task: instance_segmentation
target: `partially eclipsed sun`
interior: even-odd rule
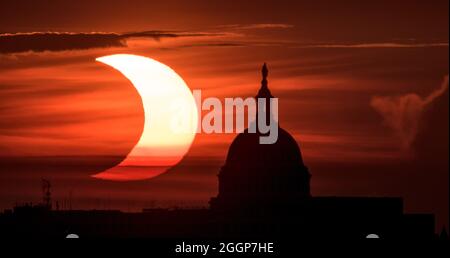
[[[151,178],[163,173],[173,166],[180,162],[189,149],[194,138],[197,127],[198,112],[193,95],[183,79],[171,68],[153,59],[136,55],[122,54],[98,57],[96,60],[112,67],[121,72],[125,77],[129,79],[141,97],[144,111],[145,120],[142,134],[138,142],[124,160],[118,166],[93,176],[97,178],[112,180],[139,180]],[[179,122],[181,118],[184,122]]]

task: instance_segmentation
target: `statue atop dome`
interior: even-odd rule
[[[271,93],[268,87],[268,83],[267,79],[268,75],[268,69],[266,63],[264,63],[261,72],[262,72],[262,76],[261,87],[258,92],[258,93],[255,98],[257,99],[260,98],[274,98],[274,97]]]
[[[262,69],[263,80],[264,80],[266,79],[268,75],[268,70],[267,65],[268,64],[264,63]]]

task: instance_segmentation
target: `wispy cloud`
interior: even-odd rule
[[[384,121],[387,126],[391,127],[400,138],[404,147],[409,149],[417,134],[419,129],[419,125],[424,109],[444,93],[448,90],[448,74],[444,79],[439,88],[435,89],[431,94],[424,98],[416,93],[411,93],[400,96],[377,96],[373,97],[370,104],[375,110],[383,116]]]
[[[385,42],[379,42],[377,43],[366,43],[344,44],[315,44],[301,45],[297,47],[304,48],[352,48],[356,49],[369,48],[416,48],[439,47],[449,47],[449,42],[425,43],[407,43]]]
[[[116,47],[121,48],[128,47],[129,40],[134,39],[148,39],[159,42],[163,39],[178,38],[187,38],[189,43],[182,41],[181,44],[171,44],[172,48],[197,47],[271,47],[308,48],[351,49],[401,48],[418,48],[449,47],[448,42],[420,42],[408,40],[407,41],[397,40],[390,42],[316,42],[313,40],[306,43],[298,40],[288,39],[287,35],[268,36],[266,30],[290,29],[294,27],[293,25],[280,23],[261,23],[259,24],[235,24],[219,26],[208,30],[200,31],[168,31],[160,30],[142,31],[121,33],[109,32],[87,32],[83,33],[65,32],[41,32],[19,33],[6,33],[0,34],[0,54],[11,54],[27,52],[61,51],[72,50],[81,50],[99,48],[107,48]],[[162,44],[160,47],[171,48]]]
[[[217,27],[219,28],[228,29],[243,30],[262,29],[287,29],[295,27],[293,26],[295,25],[280,23],[259,23],[257,24],[238,24],[222,25]]]

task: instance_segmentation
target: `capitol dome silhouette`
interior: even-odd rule
[[[211,209],[224,210],[237,210],[241,211],[274,210],[280,206],[291,205],[300,200],[310,197],[310,175],[303,161],[300,148],[295,139],[285,130],[278,126],[278,137],[276,142],[272,144],[260,144],[261,133],[257,129],[255,134],[250,132],[248,128],[238,135],[231,144],[226,160],[219,173],[219,192],[217,197],[210,199]],[[261,87],[255,98],[259,99],[264,98],[269,106],[273,97],[268,87],[267,78],[269,72],[265,63],[262,69],[262,77]],[[266,119],[270,119],[266,111],[264,115],[259,113],[256,116],[265,115]]]

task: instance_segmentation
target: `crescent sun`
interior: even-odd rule
[[[144,112],[144,127],[139,141],[120,164],[110,169],[92,176],[97,178],[111,180],[137,180],[148,179],[160,175],[181,161],[189,149],[194,139],[197,126],[198,112],[193,95],[184,80],[170,67],[153,59],[141,56],[126,54],[116,54],[97,58],[95,60],[110,66],[122,73],[133,85],[141,98]],[[181,118],[183,123],[173,123]]]

